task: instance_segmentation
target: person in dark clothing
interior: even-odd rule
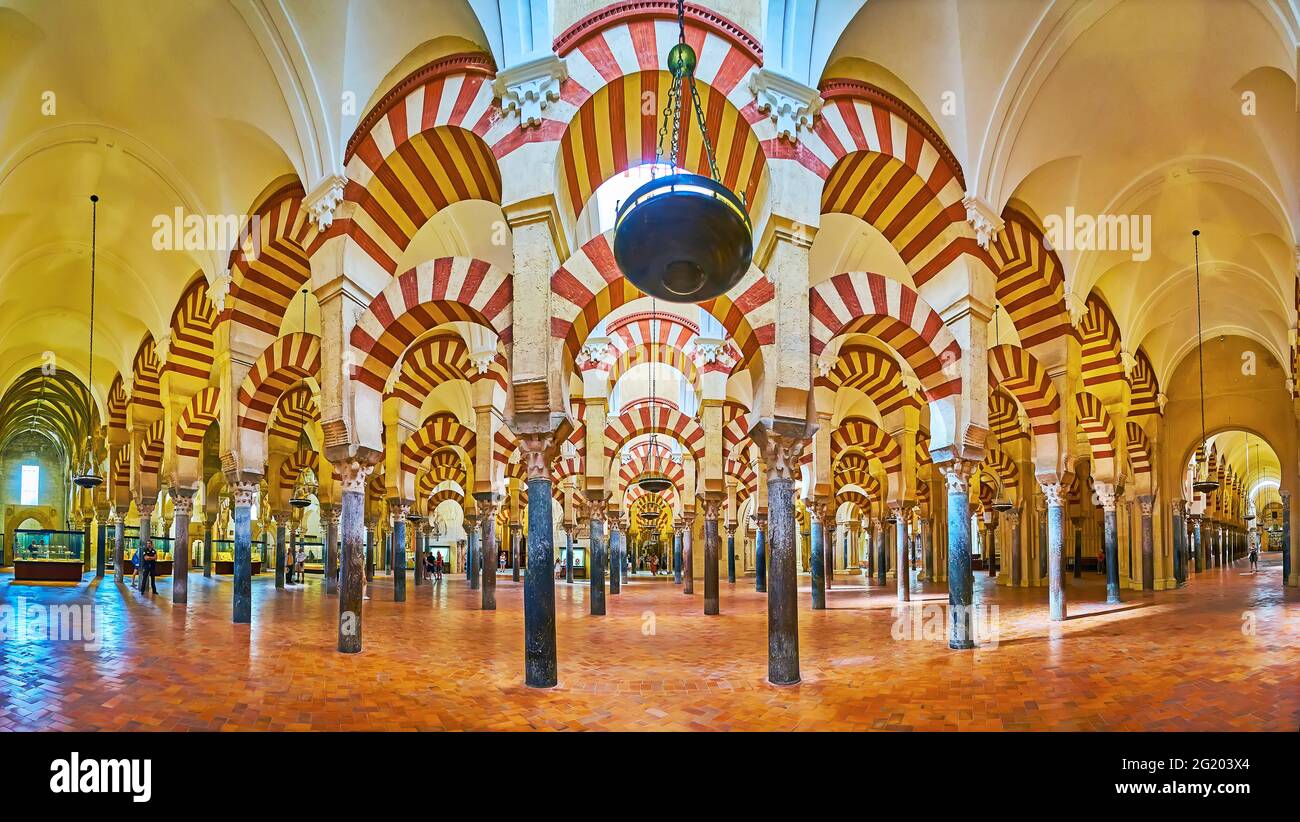
[[[143,564],[141,584],[140,592],[144,592],[147,586],[152,594],[157,594],[155,581],[156,577],[157,552],[150,541],[145,547],[143,551]]]

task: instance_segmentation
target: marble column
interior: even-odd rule
[[[374,535],[375,523],[364,523],[364,577],[366,582],[373,581],[375,567],[374,540]]]
[[[1047,510],[1045,500],[1040,498],[1035,501],[1035,510],[1037,515],[1038,533],[1037,556],[1039,585],[1045,584],[1049,576],[1048,569],[1048,539]]]
[[[1203,557],[1203,547],[1202,516],[1194,514],[1191,515],[1192,527],[1192,536],[1190,548],[1190,552],[1193,562],[1191,570],[1196,573],[1200,573],[1204,570]]]
[[[339,617],[337,639],[337,650],[342,653],[356,653],[362,651],[362,610],[364,587],[367,576],[367,557],[371,555],[373,531],[367,527],[364,518],[366,482],[373,468],[353,460],[344,460],[334,464],[334,469],[340,478],[339,487],[341,502],[339,511],[342,548],[340,565],[339,600]]]
[[[115,581],[120,584],[124,578],[124,553],[125,531],[125,519],[128,509],[124,507],[118,507],[115,512],[114,531],[115,550],[114,555],[114,565]]]
[[[275,542],[276,546],[275,561],[275,589],[284,589],[286,582],[286,522],[288,518],[288,513],[281,512],[273,515],[276,521],[276,535]]]
[[[880,523],[879,518],[872,517],[867,520],[866,549],[866,563],[865,574],[868,585],[874,580],[876,562],[876,554],[875,547],[876,533],[880,527]]]
[[[620,524],[616,515],[606,511],[606,525],[609,562],[609,595],[617,595],[621,593],[622,576],[619,568],[622,561],[620,548],[622,535],[620,531]]]
[[[136,570],[133,587],[139,590],[143,591],[144,576],[142,572],[143,553],[147,545],[152,545],[152,515],[156,506],[152,503],[142,505],[137,503],[139,518],[138,535],[136,552],[133,556],[133,563]]]
[[[622,584],[627,584],[629,571],[627,562],[628,556],[627,536],[629,532],[630,523],[625,514],[620,521],[619,558],[619,570]]]
[[[886,520],[884,516],[873,521],[875,525],[874,531],[875,549],[875,570],[877,584],[882,586],[886,584],[888,565],[886,558],[887,553],[886,536]]]
[[[920,577],[920,581],[932,581],[934,578],[933,565],[931,524],[928,516],[924,516],[919,519],[919,525],[921,540],[922,568]]]
[[[1010,583],[1012,587],[1021,587],[1023,583],[1022,568],[1022,547],[1021,518],[1018,510],[1012,510],[1007,515],[1007,519],[1011,532],[1011,547],[1008,558],[1009,564]]]
[[[171,488],[170,493],[173,501],[174,531],[178,536],[174,543],[173,557],[172,598],[173,604],[187,604],[190,553],[188,536],[193,506],[194,488]]]
[[[552,435],[521,434],[520,445],[528,490],[526,568],[524,579],[525,683],[530,688],[552,688],[558,683],[555,588],[553,569],[554,555],[554,532],[552,486],[549,468],[553,439]]]
[[[565,579],[566,583],[572,583],[574,579],[573,566],[573,555],[575,532],[575,526],[571,525],[566,525],[564,529],[566,536],[565,569]],[[530,504],[530,518],[531,516],[531,502]]]
[[[392,513],[391,564],[393,576],[393,602],[402,602],[406,601],[406,546],[408,527],[407,518],[410,512],[409,503],[403,500],[390,500],[390,509]]]
[[[1104,553],[1106,566],[1107,588],[1107,604],[1117,604],[1121,602],[1118,539],[1118,528],[1116,504],[1117,496],[1114,487],[1104,487],[1099,482],[1096,486],[1097,495],[1102,504],[1104,529]]]
[[[588,572],[590,588],[590,615],[606,615],[606,610],[604,523],[603,519],[605,506],[604,500],[593,500],[589,499],[584,502],[589,523],[589,557]]]
[[[971,613],[973,589],[973,575],[971,563],[969,492],[968,483],[975,466],[969,462],[955,461],[942,466],[947,492],[948,532],[949,645],[951,649],[974,649]]]
[[[1073,552],[1074,556],[1074,565],[1073,576],[1080,579],[1082,575],[1082,560],[1083,556],[1082,541],[1082,529],[1081,524],[1083,520],[1081,517],[1072,518],[1074,542]]]
[[[320,505],[322,518],[327,522],[325,538],[326,545],[323,554],[324,593],[328,595],[336,595],[338,590],[338,569],[339,565],[338,540],[340,517],[338,506],[332,504]]]
[[[1049,599],[1049,621],[1064,621],[1067,616],[1067,605],[1064,583],[1065,513],[1066,496],[1068,489],[1067,485],[1054,483],[1042,483],[1041,488],[1043,493],[1046,512],[1046,536],[1045,557]]]
[[[104,578],[106,570],[106,551],[108,516],[108,508],[104,507],[96,510],[97,529],[96,540],[96,578]]]
[[[480,532],[479,536],[481,544],[477,553],[478,559],[481,564],[481,610],[496,610],[495,596],[498,560],[496,545],[496,515],[500,501],[497,496],[489,492],[475,495]]]
[[[910,593],[911,571],[907,548],[908,533],[907,504],[897,504],[890,508],[896,523],[896,579],[897,597],[900,602],[910,602]]]
[[[760,592],[767,592],[767,581],[765,547],[765,533],[767,526],[767,514],[754,514],[755,530],[754,540],[755,550],[755,591]]]
[[[821,549],[823,554],[823,570],[826,582],[826,587],[829,589],[834,578],[834,536],[836,528],[835,509],[834,503],[829,501],[826,513],[826,520],[823,524]]]
[[[986,575],[990,577],[997,577],[997,554],[996,541],[998,516],[996,512],[988,512],[986,516],[985,527],[984,551],[986,566]]]
[[[235,481],[231,483],[234,526],[233,577],[233,622],[239,624],[250,624],[252,607],[251,594],[251,507],[258,494],[258,482]]]
[[[799,461],[808,440],[763,429],[759,438],[765,463],[768,498],[767,575],[768,589],[768,680],[776,686],[800,682],[796,567],[794,477],[799,471]]]
[[[725,505],[725,498],[701,497],[704,521],[704,614],[709,615],[719,615],[719,571],[720,549],[719,518]]]
[[[1141,582],[1143,590],[1150,591],[1155,589],[1153,513],[1154,499],[1151,495],[1141,495],[1136,498],[1141,511],[1140,530]]]
[[[1283,586],[1295,586],[1300,585],[1300,579],[1292,579],[1300,573],[1293,565],[1291,534],[1290,501],[1291,493],[1288,489],[1280,492],[1282,504],[1281,520],[1282,528]],[[1268,546],[1265,541],[1261,539],[1261,551]]]
[[[680,525],[675,525],[674,530],[673,555],[672,559],[674,583],[678,585],[682,584],[683,556],[683,534],[684,528]]]
[[[466,549],[465,574],[471,590],[480,590],[480,579],[478,571],[479,539],[478,520],[478,515],[466,512],[464,516],[464,528],[467,534]]]
[[[811,606],[813,610],[824,610],[826,606],[825,559],[824,519],[827,515],[828,504],[824,498],[813,498],[807,505],[811,526],[809,535],[811,575]]]
[[[737,529],[737,523],[728,522],[725,529],[727,538],[727,572],[728,582],[732,584],[736,583],[736,565],[735,542],[735,533]]]
[[[510,523],[509,527],[510,533],[510,541],[511,545],[510,552],[512,564],[512,582],[520,582],[521,550],[522,552],[521,539],[521,526],[517,523]]]
[[[1183,587],[1186,583],[1185,569],[1187,529],[1184,517],[1187,504],[1182,500],[1176,500],[1171,503],[1172,511],[1172,525],[1171,530],[1173,561],[1173,576],[1177,587]]]
[[[683,593],[687,595],[693,595],[694,591],[693,566],[693,530],[694,514],[687,516],[683,516],[684,531],[683,536]]]

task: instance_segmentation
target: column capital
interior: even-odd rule
[[[546,54],[540,57],[508,68],[499,73],[493,83],[493,91],[501,101],[502,111],[506,114],[516,114],[520,117],[519,128],[523,130],[540,127],[543,121],[543,112],[550,104],[560,100],[562,83],[568,78],[567,67],[564,60],[554,54]]]
[[[811,130],[815,116],[820,112],[823,102],[819,90],[802,84],[782,74],[767,68],[761,68],[751,73],[749,87],[754,96],[757,110],[767,115],[775,125],[777,139],[798,143],[800,130]]]
[[[193,503],[193,491],[188,489],[183,493],[178,489],[173,489],[172,493],[173,511],[174,516],[179,516],[188,518],[192,515]]]
[[[1047,483],[1040,483],[1044,498],[1045,505],[1048,507],[1064,507],[1068,491],[1068,487],[1064,483],[1056,482],[1051,482]]]
[[[367,480],[375,468],[373,463],[353,458],[347,458],[331,463],[340,478],[341,493],[365,493]]]
[[[259,484],[255,482],[243,481],[232,483],[231,488],[232,503],[234,507],[251,507],[258,494],[259,488]],[[153,507],[149,506],[150,513]]]
[[[557,450],[554,432],[522,433],[518,440],[527,481],[550,480],[550,465],[557,454]]]
[[[975,462],[968,460],[953,460],[936,466],[944,476],[947,492],[950,496],[956,494],[965,494],[969,492],[969,481],[978,466]]]
[[[725,497],[711,495],[700,497],[702,512],[705,521],[711,520],[716,521],[719,519],[726,502]]]
[[[348,181],[345,174],[327,174],[304,196],[302,202],[308,213],[310,221],[322,232],[331,227],[336,212],[344,200],[344,192]]]
[[[810,425],[805,421],[791,421],[757,425],[751,436],[760,449],[768,477],[782,479],[793,480],[799,472],[799,463],[805,449],[809,444],[816,427]]]

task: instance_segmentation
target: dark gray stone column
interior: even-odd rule
[[[403,500],[390,500],[393,522],[393,528],[391,542],[391,559],[393,574],[393,601],[403,603],[406,599],[406,552],[408,525],[407,518],[410,512],[409,502]]]
[[[275,568],[275,589],[284,589],[286,582],[286,522],[289,514],[282,512],[272,514],[276,521],[275,554],[274,564]]]
[[[887,550],[886,535],[886,521],[884,516],[873,520],[874,528],[874,560],[876,580],[878,585],[885,586],[888,567],[886,559]]]
[[[892,507],[891,510],[896,523],[895,529],[896,549],[896,588],[898,600],[902,602],[910,602],[910,564],[907,552],[908,529],[907,514],[907,507],[904,503]]]
[[[152,544],[152,514],[156,508],[152,502],[144,505],[137,504],[139,519],[137,547],[133,560],[136,571],[133,588],[143,591],[144,576],[143,571],[143,553],[146,546]]]
[[[564,529],[566,536],[565,569],[565,579],[567,583],[572,583],[574,579],[573,568],[573,553],[575,533],[575,526],[571,525],[566,525]],[[530,517],[531,515],[531,502],[530,504]]]
[[[192,515],[194,488],[173,488],[169,491],[173,501],[174,532],[178,535],[173,544],[172,604],[187,604],[190,551],[188,535]]]
[[[520,577],[521,553],[522,549],[521,542],[521,526],[517,523],[512,523],[509,525],[511,545],[510,552],[512,564],[512,582],[520,582]]]
[[[1064,583],[1065,513],[1066,496],[1069,488],[1063,484],[1045,483],[1041,485],[1045,499],[1046,513],[1046,544],[1045,548],[1049,594],[1049,620],[1054,621],[1062,621],[1066,619],[1067,611]]]
[[[1290,501],[1291,495],[1289,490],[1280,491],[1282,503],[1282,549],[1283,571],[1283,587],[1300,585],[1300,581],[1292,578],[1298,573],[1293,567],[1291,533]],[[1268,546],[1262,540],[1261,551]]]
[[[1191,555],[1193,559],[1193,564],[1192,571],[1196,573],[1200,573],[1204,570],[1203,557],[1203,544],[1202,521],[1201,515],[1191,514],[1192,528]]]
[[[761,425],[755,429],[755,440],[762,450],[766,472],[768,496],[767,580],[768,584],[768,680],[776,686],[800,682],[798,626],[795,531],[796,527],[793,483],[802,453],[808,442],[807,436],[791,436]]]
[[[585,501],[585,513],[589,523],[589,565],[588,570],[590,589],[590,615],[606,615],[605,567],[604,520],[605,502],[599,499],[590,499]]]
[[[365,532],[364,537],[364,576],[366,582],[373,581],[375,567],[374,538],[375,523],[372,522],[368,523],[364,523]]]
[[[1141,572],[1142,586],[1143,590],[1150,591],[1155,589],[1153,515],[1154,498],[1149,495],[1137,496],[1141,516],[1140,525],[1140,551],[1142,567]]]
[[[1011,546],[1009,558],[1010,568],[1009,572],[1011,579],[1010,583],[1012,587],[1021,587],[1023,581],[1021,556],[1022,550],[1021,518],[1018,511],[1014,510],[1007,514],[1011,532]]]
[[[478,559],[481,564],[481,586],[482,590],[481,605],[482,610],[496,610],[495,598],[498,557],[496,546],[496,514],[500,500],[497,495],[490,493],[474,494],[477,504],[477,510],[480,526]]]
[[[880,527],[879,517],[870,517],[866,520],[867,526],[865,554],[867,562],[865,572],[868,586],[875,577],[876,558],[875,544],[876,534]]]
[[[683,536],[683,593],[687,595],[693,595],[694,590],[693,575],[693,524],[695,514],[683,516],[684,531]]]
[[[674,526],[673,561],[673,566],[674,584],[682,585],[683,557],[683,527],[679,524]]]
[[[1102,543],[1106,556],[1106,602],[1116,606],[1121,600],[1119,596],[1119,528],[1118,515],[1115,509],[1115,486],[1096,483],[1097,498],[1101,499],[1101,519],[1105,529],[1105,535]]]
[[[1074,551],[1074,565],[1073,576],[1080,579],[1082,575],[1082,529],[1081,524],[1084,518],[1080,517],[1072,518],[1074,542],[1073,553]]]
[[[996,545],[997,513],[989,511],[984,514],[985,528],[984,550],[986,565],[986,574],[990,577],[996,577],[997,569],[997,549]]]
[[[734,584],[736,580],[735,532],[737,529],[737,523],[728,522],[725,529],[727,538],[727,562],[728,582]]]
[[[1035,503],[1035,508],[1038,527],[1038,578],[1043,581],[1048,580],[1048,537],[1047,512],[1045,500],[1039,498]]]
[[[836,526],[835,506],[832,500],[828,500],[822,531],[822,541],[821,548],[823,555],[823,570],[826,588],[829,589],[834,578],[834,537]]]
[[[755,527],[754,541],[755,547],[755,591],[760,592],[767,592],[767,581],[765,547],[765,533],[767,526],[767,514],[763,513],[754,515]]]
[[[477,573],[476,554],[476,547],[478,540],[478,518],[471,512],[466,510],[463,521],[463,527],[466,533],[465,558],[464,572],[467,580],[470,584],[470,590],[478,590],[479,580]]]
[[[108,507],[102,507],[96,510],[97,529],[96,542],[96,578],[104,578],[106,570],[106,545],[107,539]]]
[[[719,517],[725,504],[725,498],[715,498],[705,497],[700,500],[703,507],[704,525],[704,611],[705,615],[717,615],[719,611],[719,566],[720,552]]]
[[[628,580],[628,554],[627,537],[629,530],[630,523],[625,513],[620,520],[619,529],[620,534],[619,543],[619,570],[622,584],[627,584]]]
[[[231,484],[234,519],[233,584],[233,622],[239,624],[251,624],[251,507],[258,493],[258,483],[236,481]]]
[[[114,533],[115,550],[114,555],[114,565],[115,581],[120,584],[124,579],[124,563],[125,519],[128,509],[124,507],[119,507],[115,510]]]
[[[525,683],[529,688],[553,688],[558,682],[554,565],[554,531],[552,485],[549,468],[552,455],[553,434],[521,434],[520,443],[528,488],[526,570],[524,578]]]
[[[365,522],[365,489],[372,467],[350,460],[334,463],[334,469],[340,477],[339,486],[341,501],[339,514],[342,547],[339,588],[339,617],[337,639],[337,651],[344,653],[356,653],[362,651],[362,607],[369,551],[372,546],[373,532]]]
[[[948,543],[949,633],[949,647],[953,649],[974,649],[971,608],[973,589],[968,482],[974,466],[967,462],[955,461],[941,467],[946,481],[948,512]]]
[[[619,566],[622,561],[621,556],[622,533],[620,529],[620,524],[617,517],[606,512],[607,541],[609,560],[609,595],[616,595],[621,593],[622,574]]]
[[[1172,529],[1173,577],[1178,588],[1186,584],[1186,572],[1185,568],[1186,556],[1187,526],[1185,520],[1186,502],[1180,499],[1172,502]]]
[[[327,522],[325,538],[326,544],[324,552],[324,592],[328,595],[336,595],[338,591],[339,565],[339,532],[341,513],[338,506],[331,504],[321,506],[321,511]]]
[[[425,548],[424,519],[422,515],[418,515],[411,523],[411,538],[413,546],[413,561],[412,576],[414,585],[419,588],[424,582],[424,552]]]

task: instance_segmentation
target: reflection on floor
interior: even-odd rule
[[[277,593],[268,574],[254,581],[254,625],[232,625],[230,580],[191,575],[189,608],[173,607],[166,577],[153,598],[106,580],[69,589],[16,584],[9,573],[0,575],[5,630],[29,632],[0,642],[0,729],[177,730],[643,729],[648,730],[871,729],[1296,730],[1300,720],[1300,592],[1281,588],[1279,555],[1271,553],[1254,576],[1245,562],[1199,575],[1183,590],[1153,594],[1125,591],[1124,606],[1106,607],[1101,576],[1068,579],[1071,620],[1059,626],[1046,622],[1045,589],[1007,590],[976,574],[977,600],[997,607],[997,641],[973,652],[950,652],[942,639],[896,640],[893,582],[881,588],[837,575],[826,611],[810,611],[806,578],[801,578],[800,631],[803,683],[782,689],[766,684],[766,605],[749,580],[722,587],[721,616],[704,617],[700,583],[691,597],[666,578],[637,577],[609,600],[607,617],[589,617],[586,585],[557,583],[560,686],[547,692],[522,687],[522,585],[501,577],[495,612],[482,612],[463,577],[449,577],[438,587],[408,587],[408,602],[391,602],[391,582],[378,576],[365,606],[363,654],[348,657],[334,652],[337,600],[323,595],[319,579]],[[100,646],[38,640],[33,606],[81,603],[97,605]],[[918,585],[911,608],[946,604],[945,589]],[[924,628],[933,612],[906,626]]]

